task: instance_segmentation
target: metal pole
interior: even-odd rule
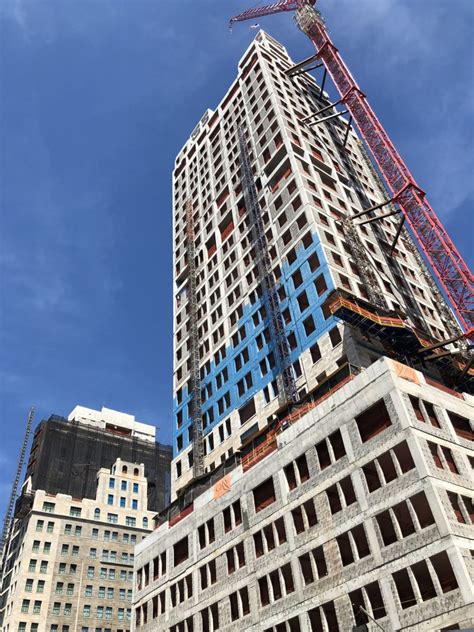
[[[403,216],[399,224],[397,231],[390,249],[390,253],[392,254],[398,241],[400,235],[405,222],[405,216]]]
[[[339,99],[339,100],[326,106],[322,108],[316,112],[300,120],[301,122],[305,122],[310,119],[323,113],[332,108],[333,108],[342,102],[342,99]]]
[[[389,204],[394,202],[395,201],[393,198],[368,208],[363,211],[362,211],[351,216],[352,220],[379,209]]]
[[[345,148],[347,143],[349,132],[351,127],[352,119],[352,115],[350,115],[347,125],[343,143],[343,147]]]
[[[359,226],[373,222],[392,216],[397,214],[401,211],[397,209],[388,213],[362,221],[357,224]]]
[[[319,120],[308,123],[308,126],[315,126],[321,123],[325,122],[334,118],[336,118],[345,114],[349,111],[345,110],[341,112],[336,112],[336,113],[323,118]]]
[[[319,98],[320,100],[323,94],[326,80],[327,76],[327,68],[324,69],[323,77],[322,81],[319,96]]]

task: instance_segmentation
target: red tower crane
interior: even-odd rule
[[[427,200],[424,192],[418,185],[396,149],[330,38],[320,13],[314,7],[316,0],[282,0],[271,5],[250,9],[230,19],[231,24],[285,11],[296,11],[296,20],[300,29],[309,36],[316,48],[316,56],[324,65],[339,93],[341,99],[332,105],[345,104],[362,137],[373,156],[392,196],[390,202],[398,205],[415,238],[431,267],[440,285],[448,298],[463,329],[468,332],[474,325],[474,277]]]

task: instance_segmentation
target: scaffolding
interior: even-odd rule
[[[197,478],[204,474],[204,448],[200,370],[198,323],[196,263],[194,222],[193,215],[194,211],[192,201],[188,200],[186,208],[186,250],[188,270],[188,283],[187,287],[188,309],[189,339],[189,361],[192,429],[193,443],[192,447],[193,469],[193,477]]]
[[[238,130],[243,190],[246,210],[249,217],[256,264],[266,313],[269,320],[271,340],[272,340],[277,370],[277,380],[279,396],[282,406],[291,406],[299,401],[299,395],[297,389],[287,341],[277,288],[271,262],[259,200],[248,148],[248,142],[244,128],[240,126]]]

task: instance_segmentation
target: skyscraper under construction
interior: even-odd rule
[[[158,527],[135,548],[134,624],[137,631],[201,632],[252,630],[262,632],[432,631],[462,629],[473,625],[472,538],[473,402],[471,392],[472,369],[465,338],[393,205],[355,132],[305,70],[308,61],[295,65],[279,43],[261,31],[240,60],[238,75],[216,110],[206,112],[177,158],[174,172],[175,360],[175,427],[171,506],[160,514]]]
[[[202,470],[212,470],[239,448],[246,437],[263,427],[289,403],[320,394],[328,380],[344,379],[354,367],[366,367],[385,352],[418,364],[419,338],[438,341],[459,335],[459,328],[405,228],[392,249],[400,222],[394,207],[360,215],[389,197],[358,138],[346,120],[323,114],[325,121],[315,125],[314,114],[329,106],[328,97],[309,74],[294,66],[283,46],[261,31],[240,62],[238,76],[217,108],[206,112],[177,157],[174,173],[174,233],[175,319],[174,342],[175,425],[172,485],[175,492],[191,480],[196,453],[193,418],[202,417]],[[362,310],[394,319],[391,327],[367,317],[362,328],[350,325],[363,320]],[[450,368],[437,361],[423,368],[432,376]],[[252,188],[257,204],[251,202]],[[244,174],[245,161],[250,173]]]

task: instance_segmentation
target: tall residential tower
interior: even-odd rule
[[[391,251],[399,220],[395,215],[364,225],[367,215],[354,220],[354,216],[388,197],[360,141],[344,119],[333,118],[316,126],[310,116],[329,104],[328,97],[307,73],[293,73],[293,64],[283,46],[261,31],[239,62],[238,76],[217,108],[205,113],[177,158],[174,171],[174,358],[175,422],[172,479],[173,495],[193,477],[193,425],[192,421],[193,357],[197,359],[204,441],[204,469],[211,472],[286,406],[279,375],[285,362],[300,398],[309,397],[339,370],[341,378],[354,367],[366,367],[387,351],[402,358],[417,346],[414,327],[426,338],[442,339],[459,334],[459,329],[406,230]],[[372,307],[380,315],[397,317],[403,336],[372,334],[344,325],[341,316],[353,322],[365,307]],[[264,289],[260,259],[268,259],[279,304],[277,317],[283,326],[287,356],[282,358]],[[262,233],[255,233],[255,219],[249,209],[248,184],[242,182],[242,147],[239,143],[239,129],[244,136],[259,205]],[[187,239],[190,219],[193,225],[194,288],[191,280]],[[327,300],[335,297],[338,289],[339,304]]]
[[[175,443],[172,475],[173,503],[159,515],[157,528],[135,547],[134,619],[136,632],[239,632],[243,630],[259,632],[428,632],[469,628],[474,624],[472,470],[474,464],[472,375],[457,325],[406,231],[398,232],[397,208],[379,209],[388,196],[357,138],[300,64],[295,67],[278,42],[261,32],[240,61],[238,77],[215,112],[207,111],[177,159],[174,174],[175,234]]]

